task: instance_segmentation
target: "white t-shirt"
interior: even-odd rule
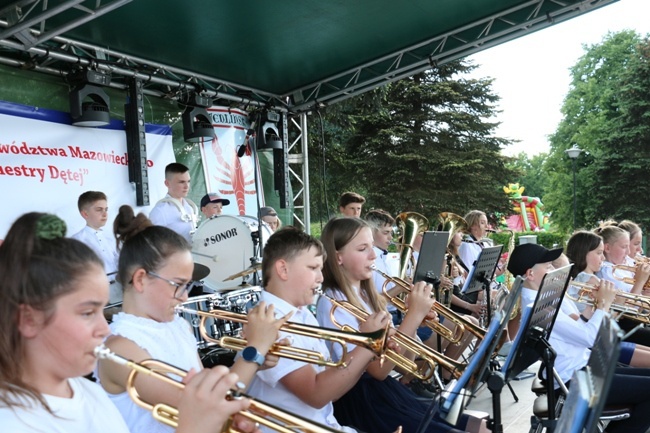
[[[152,359],[162,361],[187,371],[193,368],[199,372],[202,368],[196,349],[196,340],[186,320],[176,315],[172,322],[161,322],[121,312],[114,316],[110,326],[112,334],[119,335],[132,341],[140,347],[148,352]],[[135,404],[126,392],[118,394],[109,394],[110,399],[122,415],[132,433],[169,433],[175,430],[171,427],[163,424],[154,419],[150,411],[144,409]]]
[[[285,387],[280,381],[285,376],[305,366],[309,365],[318,372],[322,371],[325,367],[285,358],[280,358],[277,365],[272,368],[258,371],[250,386],[248,393],[253,397],[269,403],[318,423],[327,425],[337,430],[345,432],[356,432],[352,428],[340,426],[333,415],[333,406],[331,402],[318,409],[307,404]],[[274,305],[276,317],[281,317],[293,310],[294,312],[290,322],[305,324],[318,327],[318,323],[311,312],[305,307],[297,309],[282,299],[270,293],[263,291],[260,299],[268,304]],[[323,340],[299,335],[291,334],[293,347],[317,351],[328,357],[329,352]],[[268,432],[273,431],[261,426],[262,431]],[[286,333],[281,332],[281,336],[286,337]]]
[[[634,285],[623,282],[619,279],[624,278],[634,278],[634,272],[629,271],[625,270],[616,270],[616,277],[614,277],[614,270],[613,268],[614,264],[606,260],[602,265],[600,270],[596,274],[599,278],[604,279],[611,282],[615,285],[616,289],[625,292],[630,293]]]
[[[65,398],[45,395],[44,398],[56,416],[52,416],[38,403],[33,403],[29,409],[0,407],[0,428],[2,432],[13,433],[129,433],[128,428],[117,409],[98,385],[84,378],[75,378],[68,381],[73,391],[73,398]]]

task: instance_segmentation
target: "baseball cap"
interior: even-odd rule
[[[277,216],[277,213],[274,208],[270,207],[262,207],[260,210],[260,217],[271,216]]]
[[[202,197],[200,204],[200,208],[205,206],[209,203],[214,203],[221,202],[223,206],[229,205],[230,204],[230,200],[223,198],[222,198],[216,193],[209,193]]]
[[[560,248],[550,250],[540,245],[528,243],[520,245],[515,248],[510,256],[507,269],[512,275],[517,276],[524,275],[526,271],[537,264],[551,262],[559,257],[562,253],[564,249]]]

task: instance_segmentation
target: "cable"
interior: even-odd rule
[[[316,112],[319,116],[321,132],[321,162],[322,176],[321,207],[323,204],[323,196],[324,198],[324,206],[327,213],[327,220],[331,219],[329,205],[327,196],[326,179],[326,166],[325,159],[326,153],[325,147],[324,124],[323,118],[319,109],[317,109]],[[319,220],[321,231],[322,233],[323,227],[323,220],[319,210]]]

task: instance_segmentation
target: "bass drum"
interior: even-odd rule
[[[258,219],[250,216],[238,216],[222,215],[211,218],[202,223],[193,236],[192,253],[195,262],[205,265],[210,269],[210,273],[203,281],[207,291],[221,292],[226,290],[235,288],[241,281],[237,279],[230,281],[223,280],[252,266],[251,258],[261,259],[261,253],[266,241],[271,235],[270,229],[263,223],[260,240],[259,235]],[[256,250],[255,244],[259,245]]]

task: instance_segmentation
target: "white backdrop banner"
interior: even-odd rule
[[[146,207],[136,207],[135,187],[129,181],[128,175],[126,137],[122,121],[114,121],[106,128],[86,128],[71,126],[68,113],[4,102],[0,102],[0,184],[2,188],[4,203],[0,217],[0,240],[4,237],[13,222],[22,214],[33,211],[54,213],[66,221],[69,236],[79,231],[85,224],[77,209],[77,199],[81,193],[91,190],[104,192],[108,196],[109,214],[107,227],[112,233],[112,223],[120,206],[127,204],[147,214],[156,202],[166,194],[164,183],[164,169],[167,164],[175,161],[172,144],[171,129],[168,125],[147,125],[146,133],[149,184],[151,205]]]
[[[247,113],[241,110],[225,107],[214,106],[208,109],[215,131],[215,138],[210,142],[201,142],[201,151],[207,192],[216,192],[221,196],[230,200],[230,205],[223,208],[223,215],[242,215],[257,216],[258,205],[257,200],[253,159],[250,152],[240,157],[236,156],[239,146],[243,145],[246,137],[246,131],[250,127]],[[263,196],[259,198],[263,202]]]

